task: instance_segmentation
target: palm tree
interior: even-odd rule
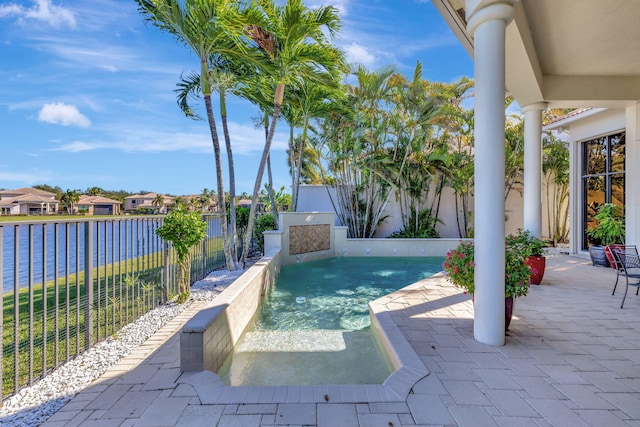
[[[229,196],[231,200],[235,200],[236,192],[235,169],[230,135],[228,127],[227,108],[227,93],[244,95],[243,84],[257,77],[255,61],[249,55],[242,58],[231,58],[214,52],[210,57],[209,61],[211,70],[209,74],[209,78],[212,91],[217,91],[219,96],[220,113],[227,154],[229,177]],[[187,117],[200,119],[191,106],[189,100],[193,97],[201,96],[200,77],[196,72],[186,76],[182,76],[177,89],[178,104]],[[228,228],[231,256],[236,263],[238,256],[235,243],[237,234],[236,217],[236,208],[234,203],[229,203],[229,210]]]
[[[566,142],[559,139],[550,134],[543,137],[543,156],[542,165],[545,187],[547,203],[548,232],[555,246],[557,242],[566,240],[568,234],[567,225],[569,210],[568,204],[570,179],[569,172],[569,150]]]
[[[242,46],[236,42],[247,24],[242,17],[240,2],[235,0],[135,0],[139,7],[139,12],[150,22],[159,28],[170,33],[194,51],[200,62],[200,90],[204,99],[215,158],[218,200],[219,207],[224,206],[224,185],[220,147],[211,99],[210,65],[209,61],[211,56],[216,53],[234,56],[243,51]],[[222,230],[223,243],[227,267],[230,270],[235,270],[237,265],[231,251],[227,227],[223,225]],[[220,212],[222,224],[227,224],[226,210],[221,208]]]
[[[311,120],[315,118],[327,117],[334,109],[334,100],[341,97],[342,93],[336,84],[329,85],[312,84],[305,79],[294,86],[290,92],[290,99],[283,107],[282,113],[289,124],[291,130],[290,135],[288,163],[291,169],[292,185],[292,210],[296,211],[300,184],[302,179],[303,168],[305,164],[304,159],[305,153],[309,153],[308,140],[308,134],[311,124]],[[294,125],[302,127],[300,136],[297,141],[293,136]]]
[[[385,106],[395,85],[394,79],[395,71],[392,67],[387,67],[371,72],[361,65],[353,69],[358,84],[346,86],[347,97],[341,106],[341,112],[324,121],[324,125],[329,129],[329,135],[323,138],[327,143],[330,167],[335,174],[337,182],[337,202],[342,223],[348,227],[348,236],[354,238],[372,237],[380,223],[384,220],[383,213],[390,196],[391,182],[387,179],[381,179],[378,166],[382,166],[382,158],[387,156],[386,147],[392,140],[388,131],[390,123],[389,114]]]
[[[158,207],[158,213],[161,213],[164,203],[164,197],[162,194],[158,193],[155,197],[153,201],[152,200],[152,205]]]
[[[269,136],[269,125],[272,114],[273,106],[273,100],[270,94],[272,86],[272,80],[267,76],[263,74],[257,74],[252,76],[247,76],[243,85],[238,88],[238,93],[247,100],[255,104],[259,107],[261,113],[260,118],[256,119],[256,127],[262,126],[264,130],[265,140],[265,144]],[[275,223],[275,228],[278,229],[278,217],[273,188],[272,167],[270,154],[267,158],[268,190],[269,196],[271,200],[272,213]]]
[[[98,196],[103,194],[104,192],[104,190],[102,188],[95,186],[87,189],[86,194],[92,196]]]
[[[273,115],[254,185],[248,226],[243,249],[242,261],[245,265],[248,254],[250,239],[254,229],[256,204],[272,142],[275,134],[276,126],[282,105],[286,86],[297,80],[307,80],[311,82],[324,83],[337,78],[338,73],[345,69],[343,53],[329,44],[329,37],[334,36],[340,25],[337,9],[332,6],[324,6],[317,9],[307,9],[301,0],[289,0],[285,6],[276,6],[274,0],[256,0],[263,14],[263,20],[247,27],[247,34],[264,55],[266,60],[272,67],[275,86]]]
[[[71,215],[75,212],[75,205],[79,202],[80,198],[80,192],[77,190],[72,190],[68,189],[61,195],[61,201],[65,203],[66,207],[67,213]]]

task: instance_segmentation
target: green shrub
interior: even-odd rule
[[[592,239],[592,243],[596,245],[600,245],[623,244],[625,237],[625,219],[623,214],[618,206],[612,203],[605,203],[600,205],[594,218],[597,224],[587,230],[588,236]]]
[[[393,238],[440,238],[439,234],[436,228],[437,224],[443,222],[438,218],[431,215],[431,209],[425,209],[416,214],[416,210],[411,210],[409,216],[405,218],[404,228],[401,230],[393,233],[388,237]]]
[[[254,228],[254,234],[253,234],[257,248],[260,252],[264,252],[264,238],[263,233],[268,230],[272,230],[276,229],[275,219],[272,214],[264,214],[257,218]]]

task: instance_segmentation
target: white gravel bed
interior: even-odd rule
[[[38,426],[45,421],[65,404],[121,359],[131,353],[159,329],[184,310],[194,301],[205,301],[212,300],[246,270],[230,271],[223,269],[211,272],[207,277],[193,284],[191,290],[191,299],[182,304],[169,303],[159,306],[119,331],[115,337],[111,337],[97,344],[79,356],[62,365],[53,372],[29,387],[22,389],[15,395],[7,399],[0,408],[0,424],[4,427]]]

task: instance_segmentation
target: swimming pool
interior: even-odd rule
[[[439,272],[442,264],[442,257],[338,257],[285,266],[261,304],[253,323],[244,334],[219,372],[220,376],[227,385],[307,385],[330,384],[381,384],[393,370],[376,342],[375,336],[371,333],[368,302]]]

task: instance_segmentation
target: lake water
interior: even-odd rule
[[[15,280],[16,252],[15,248],[16,234],[18,235],[18,281],[21,288],[29,283],[29,266],[32,265],[33,283],[42,283],[44,261],[46,257],[46,267],[47,281],[54,278],[56,255],[58,259],[58,276],[62,276],[66,273],[74,274],[79,265],[79,271],[84,271],[85,245],[85,223],[48,223],[40,224],[2,227],[3,237],[2,253],[3,259],[3,292],[13,291]],[[155,230],[160,223],[146,223],[147,230],[141,225],[131,221],[119,222],[93,222],[93,266],[104,265],[112,262],[115,255],[116,261],[120,259],[124,260],[148,252],[148,246],[159,240],[155,235]],[[44,235],[46,239],[46,253],[43,252]],[[55,244],[57,229],[57,249]],[[154,250],[159,250],[159,242]],[[101,255],[98,259],[99,247]]]
[[[0,223],[0,231],[2,235],[2,246],[0,255],[2,259],[2,288],[4,293],[13,291],[16,277],[15,267],[16,263],[16,234],[18,242],[18,254],[17,258],[19,287],[28,286],[31,265],[34,284],[42,283],[43,273],[43,265],[46,265],[46,280],[52,280],[55,276],[56,253],[58,262],[58,277],[84,270],[85,246],[85,229],[87,222],[66,222],[26,223],[17,226]],[[93,267],[109,264],[114,261],[118,262],[161,251],[163,246],[163,240],[156,236],[155,231],[162,223],[162,217],[146,219],[138,218],[101,221],[91,221],[93,229]],[[220,236],[218,218],[209,221],[208,237]],[[57,248],[56,244],[56,228],[57,230]]]

